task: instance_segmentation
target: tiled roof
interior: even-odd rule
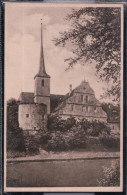
[[[58,95],[52,94],[51,93],[50,98],[51,112],[53,112],[58,105],[62,102],[65,96],[66,95]]]

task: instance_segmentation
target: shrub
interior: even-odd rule
[[[39,150],[40,142],[34,135],[28,135],[30,136],[26,136],[25,139],[25,144],[27,152],[27,154],[33,155],[34,154],[39,154]]]
[[[111,132],[110,128],[106,125],[107,124],[99,121],[94,120],[96,121],[92,121],[91,123],[92,129],[91,136],[95,136],[98,137],[98,136],[103,134],[108,135],[110,135],[110,130]]]
[[[59,131],[58,133],[58,130],[55,136],[54,134],[50,140],[48,140],[47,145],[47,150],[52,151],[64,151],[80,148],[85,148],[86,146],[86,135],[82,129],[82,131],[80,130],[76,130],[78,129],[74,130],[74,129],[70,131],[65,133]]]
[[[21,152],[25,151],[25,144],[24,140],[23,133],[22,129],[18,128],[16,129],[14,130],[16,131],[11,131],[11,129],[7,129],[7,151],[12,151],[10,150],[14,151],[18,151]]]
[[[75,126],[76,126],[76,119],[73,117],[68,118],[65,122],[66,131],[67,130],[69,130]]]
[[[57,115],[50,115],[48,116],[48,120],[47,122],[48,126],[47,127],[50,132],[59,131],[65,132],[70,131],[74,128],[76,127],[77,128],[84,131],[87,135],[96,136],[98,136],[105,133],[106,135],[110,135],[110,131],[112,130],[108,127],[106,123],[94,120],[95,121],[90,121],[86,119],[80,119],[76,120],[74,117],[70,117],[66,120],[64,120]]]
[[[57,131],[61,130],[61,131],[65,130],[66,126],[65,128],[65,121],[61,119],[61,117],[57,115],[49,115],[47,121],[47,129],[51,132]]]
[[[115,186],[119,186],[120,184],[120,166],[119,161],[113,162],[115,161],[112,161],[111,166],[110,168],[104,167],[103,170],[104,175],[103,178],[101,178],[98,182],[100,187],[101,186],[111,186],[109,187]]]
[[[44,149],[46,149],[46,144],[47,146],[48,140],[49,142],[52,137],[51,133],[46,131],[44,131],[41,133],[40,142],[40,147]]]
[[[121,149],[120,148],[120,138],[111,136],[112,135],[107,135],[105,136],[106,135],[102,136],[101,135],[100,140],[101,144],[109,148]]]
[[[59,133],[57,132],[56,136],[53,136],[52,139],[49,140],[47,144],[47,150],[52,151],[62,151],[67,150],[64,137],[59,131]]]
[[[73,117],[68,118],[67,120],[63,120],[60,116],[56,115],[50,115],[48,116],[47,127],[50,132],[59,131],[65,132],[69,130],[74,126],[76,125],[76,119]]]

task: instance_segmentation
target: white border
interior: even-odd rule
[[[29,4],[29,7],[33,6],[33,3],[37,5],[41,4],[41,6],[46,7],[120,7],[121,9],[121,108],[120,113],[121,111],[120,126],[120,172],[120,187],[27,187],[23,188],[19,187],[6,187],[6,164],[7,160],[6,155],[6,94],[5,85],[4,88],[4,191],[7,192],[122,192],[123,190],[123,39],[123,33],[124,11],[123,13],[124,5],[122,4],[86,4],[77,3],[73,4],[67,3],[41,3],[43,2],[35,3],[36,2],[29,3],[19,2],[21,3],[8,2],[6,3],[5,4],[5,20],[6,21],[7,15],[6,11],[6,7],[11,6],[28,6]],[[7,28],[6,23],[5,21],[5,40],[7,35],[6,30]],[[6,69],[6,58],[4,58],[5,60],[5,71]],[[7,52],[6,49],[6,44],[5,47],[5,53]],[[4,77],[4,84],[5,82],[5,75]]]

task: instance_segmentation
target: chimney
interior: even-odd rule
[[[69,87],[69,96],[72,92],[72,84],[70,84]]]

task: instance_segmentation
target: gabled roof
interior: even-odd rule
[[[96,95],[95,94],[93,90],[90,86],[89,83],[84,80],[83,80],[80,85],[75,88],[70,92],[72,93],[68,93],[64,96],[63,97],[56,108],[55,109],[54,111],[56,111],[64,107],[65,105],[66,107],[66,101],[67,99],[72,97],[74,93],[82,93],[84,90],[84,94]],[[100,104],[99,99],[98,101],[94,95],[94,99],[93,101],[89,101],[88,105],[90,105],[94,104],[100,106],[101,106],[101,102]]]

